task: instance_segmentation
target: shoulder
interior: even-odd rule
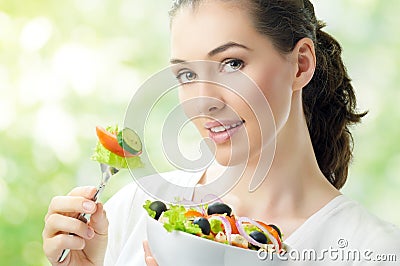
[[[331,221],[330,226],[336,225],[338,236],[342,235],[348,242],[349,246],[353,246],[359,248],[368,249],[378,251],[391,250],[396,249],[398,253],[400,250],[400,229],[399,227],[380,218],[371,212],[359,203],[347,197],[343,196],[344,198],[341,203],[337,206],[336,211],[333,211],[330,216]]]
[[[400,228],[394,225],[381,219],[372,213],[359,203],[343,195],[335,198],[320,210],[313,215],[289,237],[286,240],[289,245],[299,249],[306,248],[320,248],[337,247],[344,242],[348,248],[377,250],[375,251],[385,250],[389,247],[394,248],[399,252],[400,246]]]
[[[353,206],[349,211],[349,213],[356,213],[357,223],[358,226],[355,229],[354,236],[364,240],[364,246],[368,247],[373,247],[386,246],[390,244],[392,245],[396,244],[399,249],[400,247],[400,228],[393,224],[384,220],[372,213],[359,203],[354,201]]]
[[[383,232],[394,232],[399,231],[399,227],[384,220],[374,214],[362,205],[356,201],[345,196],[343,196],[344,198],[342,202],[338,207],[338,211],[337,214],[339,214],[338,218],[344,219],[351,225],[355,226],[356,231],[361,230],[365,230],[374,229]]]

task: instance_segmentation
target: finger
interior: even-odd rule
[[[149,247],[148,242],[149,241],[145,240],[143,242],[144,253],[145,251],[145,257],[146,257],[150,256],[151,258],[152,254],[151,251]]]
[[[84,197],[78,196],[57,196],[52,198],[48,210],[48,212],[45,217],[45,221],[47,220],[48,216],[54,213],[94,213],[96,210],[96,203],[91,200]]]
[[[53,262],[57,262],[61,254],[64,249],[79,250],[81,250],[85,248],[85,240],[78,236],[63,234],[59,234],[52,238],[46,239],[43,243],[43,249],[45,253],[45,254],[49,259],[49,260]]]
[[[92,199],[95,194],[97,190],[96,187],[92,186],[84,186],[80,187],[76,187],[71,190],[67,195],[68,196],[81,196],[90,199]]]
[[[157,262],[156,261],[152,256],[150,248],[147,240],[144,240],[143,242],[143,246],[145,254],[145,261],[147,266],[158,266]]]
[[[104,260],[104,256],[108,241],[108,221],[102,204],[98,203],[97,211],[92,215],[89,224],[89,226],[93,228],[95,232],[95,237],[90,240],[86,241],[85,253],[89,256],[87,257],[96,258],[99,262]],[[93,264],[97,265],[96,263]]]
[[[76,200],[74,205],[74,202],[69,202],[75,197],[80,197],[83,205],[83,198],[88,200],[92,200],[97,190],[94,186],[87,186],[85,187],[77,187],[70,191],[67,196],[57,196],[53,198],[49,206],[48,212],[45,216],[45,222],[48,216],[53,213],[57,212],[58,213],[66,213],[75,211],[80,213],[81,212],[93,213],[95,210],[90,209],[94,207],[88,203],[80,208],[76,206],[79,205],[79,200]]]
[[[95,233],[93,229],[85,223],[77,219],[71,217],[65,216],[58,214],[51,214],[47,220],[45,227],[43,231],[43,238],[46,239],[51,238],[55,236],[60,234],[60,232],[64,232],[68,234],[74,234],[86,239],[91,239],[94,237]]]
[[[109,223],[102,203],[97,203],[97,207],[96,211],[91,217],[89,225],[93,228],[97,235],[107,235],[108,233],[108,227]]]
[[[158,265],[156,261],[153,257],[148,256],[148,257],[145,258],[146,265],[149,266],[158,266]]]

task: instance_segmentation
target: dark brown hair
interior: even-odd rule
[[[298,41],[306,37],[314,41],[317,63],[313,78],[302,91],[303,107],[313,147],[319,167],[329,182],[339,189],[345,184],[348,173],[348,168],[352,158],[353,142],[352,134],[349,130],[349,126],[359,122],[366,113],[357,113],[356,108],[356,97],[341,56],[342,49],[339,43],[330,35],[322,30],[325,25],[322,21],[317,20],[312,3],[308,0],[254,0],[250,1],[235,1],[247,6],[256,29],[260,33],[268,37],[282,54],[292,52]],[[177,11],[184,6],[196,6],[203,0],[175,0],[169,15],[173,18]]]

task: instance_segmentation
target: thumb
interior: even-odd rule
[[[95,213],[91,216],[90,220],[89,225],[95,231],[95,236],[91,239],[86,242],[85,251],[88,258],[92,261],[94,265],[103,264],[104,258],[106,251],[108,239],[108,220],[106,216],[106,213],[101,203],[97,203],[97,208]]]
[[[106,236],[108,233],[108,225],[109,225],[105,210],[104,209],[103,204],[99,202],[98,204],[97,202],[97,207],[96,212],[92,215],[90,219],[89,226],[91,226],[97,235]]]
[[[152,255],[149,247],[148,242],[146,239],[144,242],[143,240],[143,246],[145,254],[145,261],[147,266],[158,266],[157,262],[156,261]]]
[[[158,266],[158,265],[154,258],[149,256],[145,258],[146,265],[149,266]]]

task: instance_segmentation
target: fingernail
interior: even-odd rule
[[[84,210],[88,211],[92,211],[95,207],[95,203],[91,201],[84,201],[82,205]]]
[[[94,235],[95,234],[93,229],[92,228],[88,228],[87,235],[89,238],[92,238]]]

